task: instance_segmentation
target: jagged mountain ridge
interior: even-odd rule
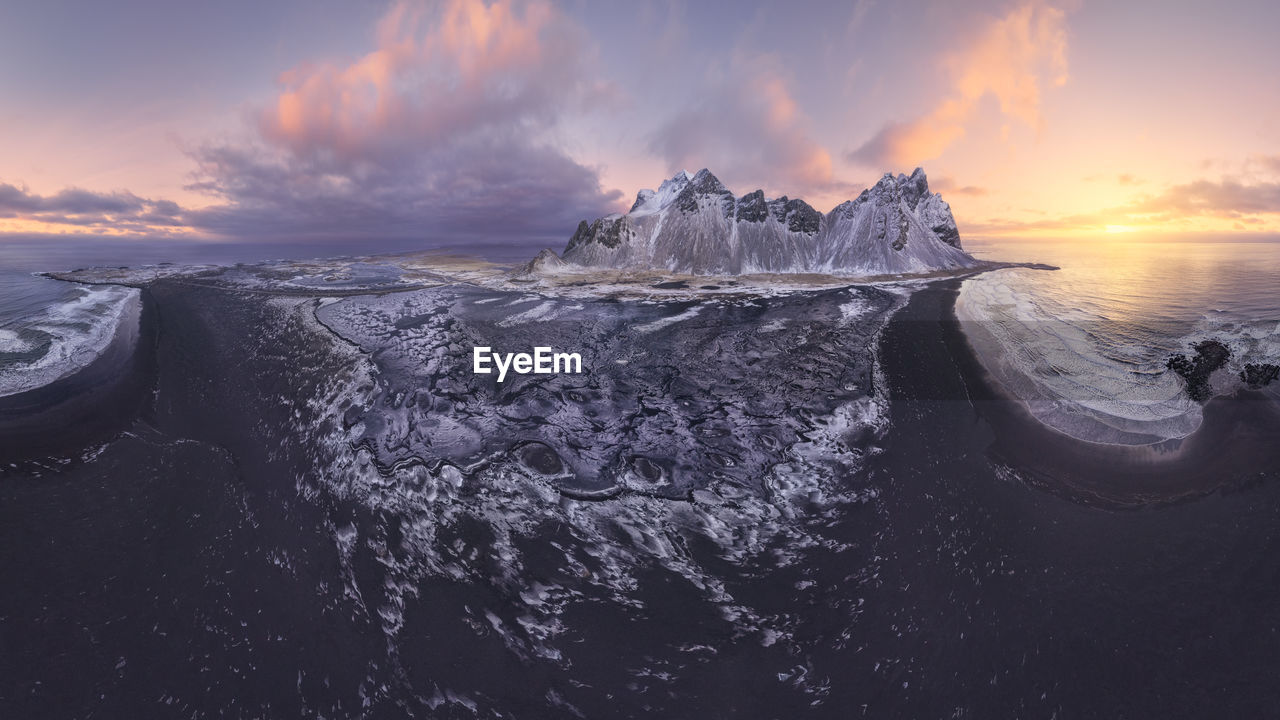
[[[564,263],[577,266],[626,269],[658,269],[691,274],[722,274],[819,272],[864,275],[923,272],[972,266],[977,262],[963,250],[951,209],[941,196],[930,192],[924,171],[918,167],[910,176],[886,174],[876,185],[824,215],[802,200],[783,196],[768,200],[761,189],[736,197],[706,168],[691,176],[681,171],[654,190],[641,190],[628,213],[581,222],[562,253]]]

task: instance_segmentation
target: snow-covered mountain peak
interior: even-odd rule
[[[727,219],[732,213],[733,197],[717,177],[704,167],[697,172],[689,182],[680,192],[675,199],[675,204],[683,213],[693,213],[704,207],[717,206]]]
[[[898,179],[898,185],[902,192],[903,198],[914,211],[922,199],[930,195],[927,178],[922,168],[917,167],[910,176],[899,174]]]
[[[680,170],[672,177],[662,182],[657,191],[646,189],[640,190],[634,203],[629,212],[630,215],[645,215],[659,212],[670,204],[690,183],[691,178],[686,170]]]
[[[824,272],[859,274],[891,274],[973,266],[976,261],[961,249],[959,235],[949,206],[939,195],[930,193],[924,169],[918,167],[910,174],[886,174],[854,200],[842,203],[825,216],[802,200],[783,196],[768,200],[761,189],[737,197],[705,167],[692,176],[682,171],[662,183],[657,191],[640,190],[630,212],[581,223],[565,250],[564,261],[581,266],[669,270],[683,273]]]

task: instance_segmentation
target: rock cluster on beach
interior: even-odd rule
[[[1230,350],[1218,340],[1205,340],[1193,345],[1194,356],[1190,358],[1183,354],[1175,355],[1167,361],[1166,366],[1184,378],[1188,395],[1198,402],[1206,402],[1212,395],[1210,377],[1213,372],[1223,367],[1230,357]]]
[[[1212,374],[1226,365],[1232,354],[1230,349],[1219,340],[1211,339],[1193,344],[1194,355],[1190,357],[1184,354],[1174,355],[1167,360],[1166,367],[1183,377],[1188,395],[1198,402],[1204,403],[1214,394],[1211,379]],[[1250,389],[1261,389],[1280,378],[1280,365],[1272,363],[1247,363],[1237,374],[1240,382]]]
[[[1242,382],[1252,389],[1259,389],[1280,378],[1280,366],[1268,363],[1250,363],[1245,365],[1239,376]]]

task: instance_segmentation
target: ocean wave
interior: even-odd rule
[[[0,396],[13,395],[47,385],[85,368],[104,352],[111,342],[122,322],[137,323],[140,306],[140,295],[138,289],[115,286],[84,286],[78,288],[70,299],[49,306],[31,316],[11,320],[9,326],[0,330]]]
[[[1149,289],[1135,306],[1135,294],[1079,272],[1064,279],[1028,269],[1007,269],[973,277],[963,282],[955,308],[967,337],[985,368],[1041,422],[1073,437],[1093,442],[1143,444],[1184,437],[1197,430],[1202,420],[1201,406],[1187,394],[1182,379],[1165,365],[1171,355],[1190,352],[1193,345],[1209,338],[1224,343],[1232,353],[1227,365],[1211,378],[1212,394],[1227,394],[1240,388],[1239,374],[1247,363],[1275,363],[1280,354],[1280,321],[1262,316],[1254,306],[1197,308],[1171,286],[1160,296]]]
[[[956,313],[973,348],[988,371],[1041,422],[1080,440],[1123,444],[1143,444],[1187,436],[1202,422],[1201,407],[1187,396],[1176,374],[1165,372],[1166,345],[1138,339],[1096,309],[1037,292],[1035,270],[1010,269],[990,273],[964,281],[956,303]],[[1168,348],[1177,342],[1169,337]]]

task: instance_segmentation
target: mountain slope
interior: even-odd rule
[[[737,198],[706,168],[691,177],[683,171],[662,183],[657,190],[641,190],[629,212],[580,223],[562,255],[565,263],[587,267],[631,269],[658,269],[691,274],[720,274],[820,272],[858,274],[904,273],[967,267],[977,262],[962,250],[952,211],[940,195],[930,193],[924,171],[918,168],[910,175],[887,175],[853,201],[843,203],[824,216],[801,199],[766,199],[760,189]]]

